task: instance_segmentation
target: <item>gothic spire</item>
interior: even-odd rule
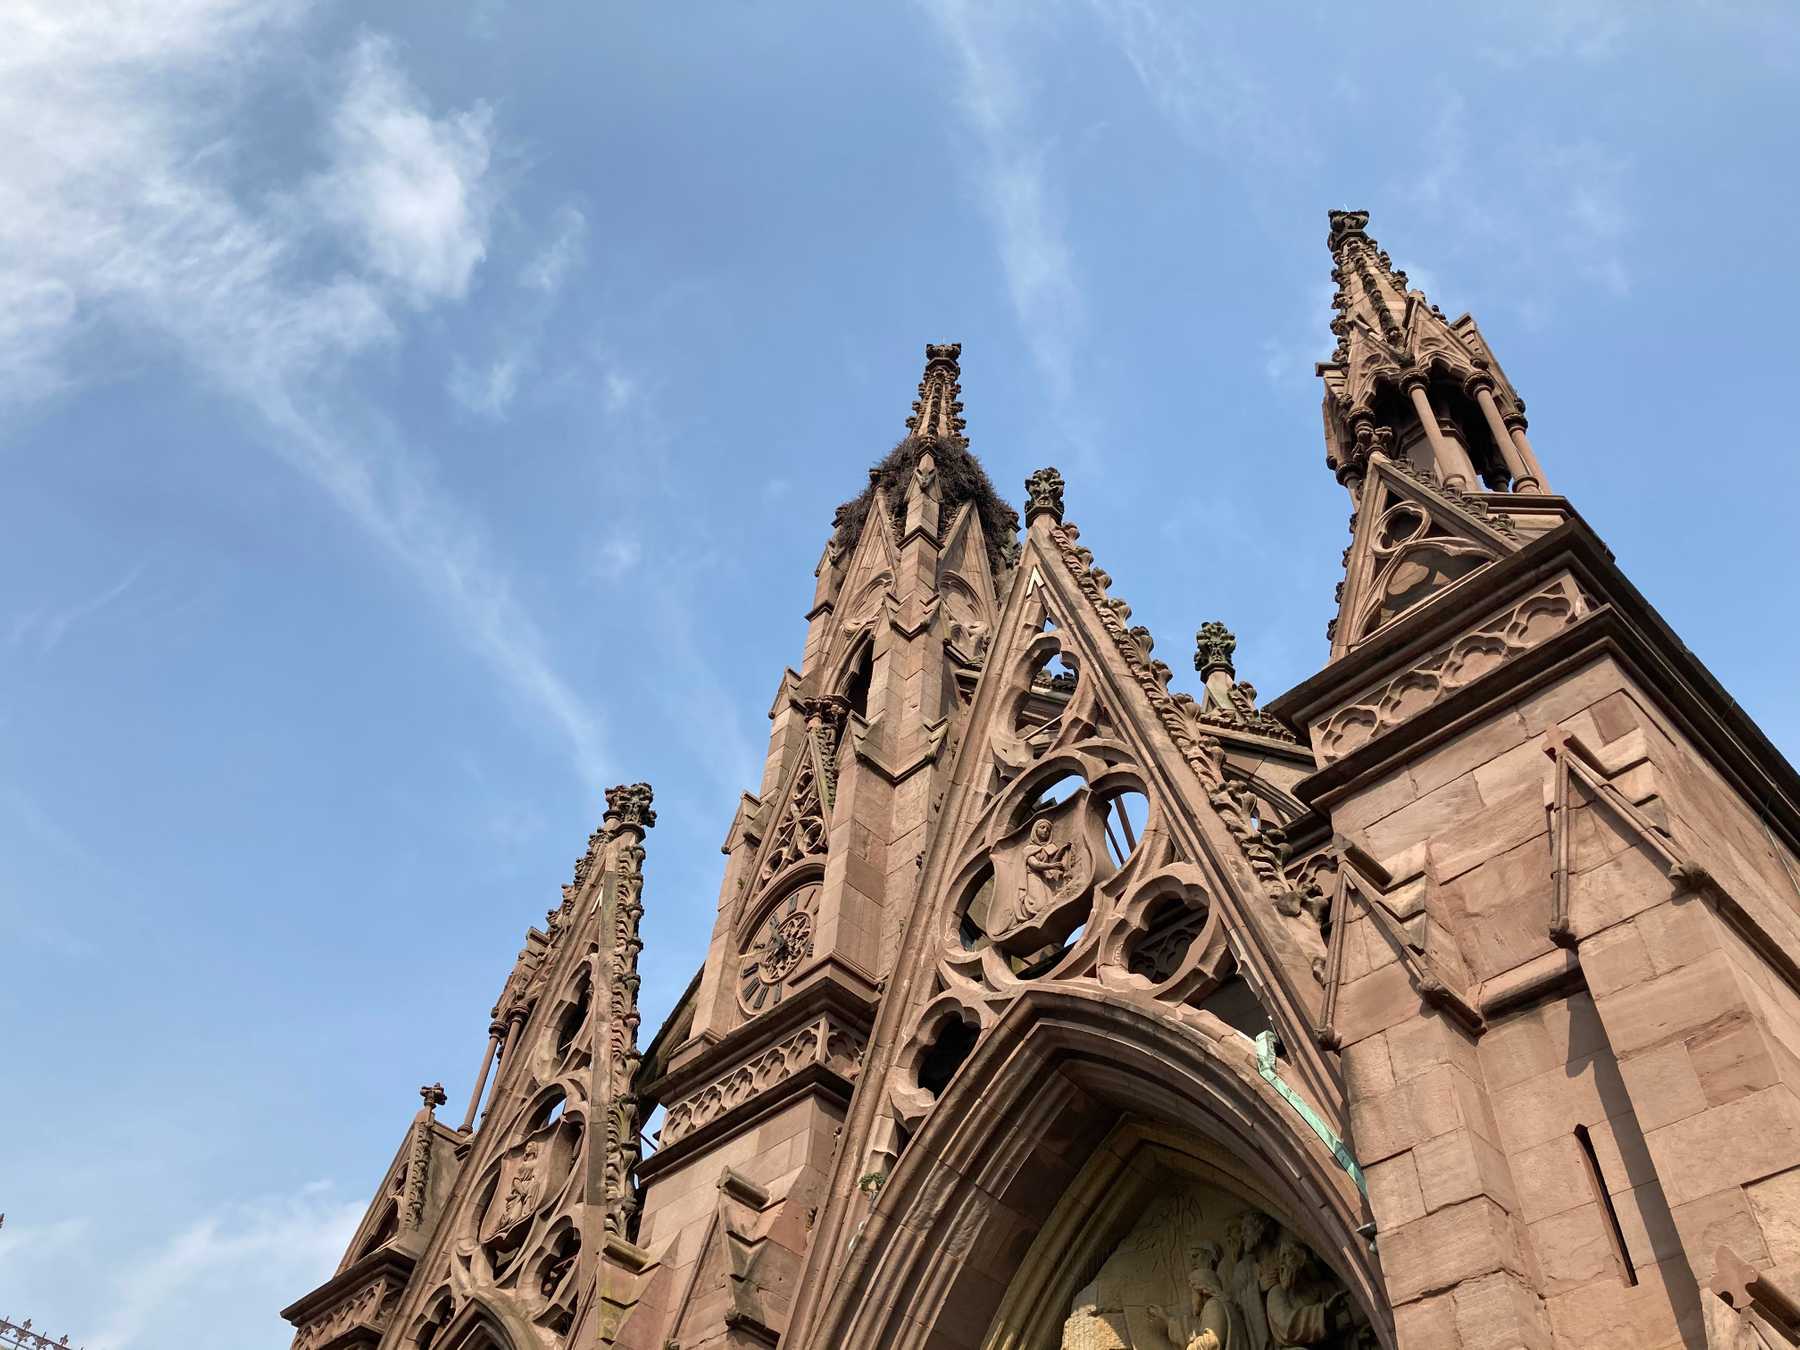
[[[1349,360],[1352,324],[1359,319],[1397,351],[1404,344],[1399,325],[1405,316],[1407,274],[1394,269],[1387,253],[1367,234],[1368,211],[1329,211],[1330,227],[1328,244],[1334,259],[1333,278],[1337,286],[1331,303],[1336,314],[1330,328],[1338,338],[1332,361],[1341,362]]]
[[[1328,466],[1353,493],[1366,476],[1369,456],[1378,451],[1431,475],[1448,488],[1469,492],[1544,493],[1543,475],[1525,435],[1524,404],[1505,377],[1470,315],[1451,321],[1416,288],[1369,235],[1367,211],[1332,210],[1328,242],[1333,257],[1335,350],[1317,369],[1324,381]]]
[[[924,373],[918,388],[918,398],[912,405],[913,414],[905,422],[908,431],[914,438],[938,440],[962,439],[965,427],[960,400],[960,343],[927,344]]]

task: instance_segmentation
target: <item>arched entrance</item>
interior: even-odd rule
[[[1251,1042],[1208,1014],[1147,1007],[1094,990],[1036,988],[1020,996],[971,1056],[883,1183],[811,1344],[905,1350],[1059,1350],[1075,1301],[1160,1197],[1184,1188],[1221,1223],[1252,1209],[1269,1216],[1310,1258],[1305,1277],[1343,1290],[1341,1303],[1369,1322],[1376,1344],[1394,1345],[1375,1259],[1355,1230],[1363,1220],[1360,1194],[1298,1117],[1257,1074]],[[1278,1238],[1270,1234],[1262,1251],[1274,1270]]]

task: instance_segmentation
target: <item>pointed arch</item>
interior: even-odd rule
[[[925,1122],[883,1184],[807,1345],[879,1345],[895,1350],[1035,1350],[1047,1311],[1065,1307],[1083,1263],[1075,1249],[1088,1229],[1114,1222],[1104,1178],[1130,1161],[1117,1141],[1153,1137],[1211,1169],[1216,1182],[1271,1213],[1330,1267],[1391,1347],[1393,1332],[1376,1261],[1356,1231],[1365,1218],[1359,1193],[1293,1111],[1256,1073],[1251,1042],[1204,1013],[1177,1020],[1124,999],[1077,987],[1032,989],[1015,1002],[952,1079],[939,1108]],[[1086,1197],[1059,1208],[1062,1196]]]
[[[843,655],[826,687],[846,700],[850,712],[867,721],[869,716],[869,700],[873,682],[875,654],[874,632],[872,625],[858,634],[847,644]]]
[[[453,1319],[430,1341],[430,1350],[532,1350],[539,1343],[530,1329],[503,1302],[489,1299],[479,1293],[471,1293]]]

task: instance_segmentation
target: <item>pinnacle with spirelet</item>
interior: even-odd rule
[[[909,434],[923,440],[962,439],[966,423],[962,415],[963,406],[960,400],[960,342],[926,345],[926,364],[911,417],[905,423]]]

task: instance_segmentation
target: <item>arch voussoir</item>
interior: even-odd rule
[[[1193,1158],[1209,1161],[1233,1189],[1279,1217],[1331,1267],[1389,1340],[1378,1269],[1356,1229],[1365,1220],[1360,1193],[1294,1111],[1256,1072],[1254,1044],[1205,1012],[1170,1019],[1165,1008],[1141,1008],[1131,999],[1076,987],[1029,989],[1016,1000],[963,1066],[887,1178],[855,1241],[814,1343],[912,1350],[958,1350],[985,1346],[1004,1304],[1042,1305],[1047,1295],[1067,1300],[1069,1289],[1029,1288],[1019,1273],[1059,1210],[1092,1177],[1077,1226],[1118,1226],[1129,1207],[1108,1200],[1116,1178],[1134,1178],[1144,1194],[1142,1143],[1150,1137],[1183,1142]]]

